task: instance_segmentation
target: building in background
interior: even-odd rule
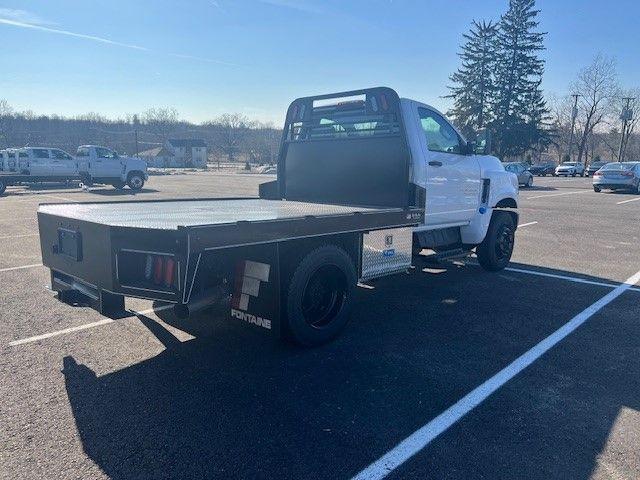
[[[168,139],[163,146],[154,148],[140,153],[139,156],[147,161],[148,166],[152,167],[169,168],[202,168],[206,167],[208,156],[208,151],[206,143],[200,139]]]

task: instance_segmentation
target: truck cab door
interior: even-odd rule
[[[40,148],[34,148],[30,150],[29,167],[30,176],[47,177],[55,176],[51,162],[49,150]]]
[[[76,175],[77,171],[76,162],[72,156],[61,150],[57,149],[51,149],[51,155],[54,166],[56,172],[56,176],[61,177],[65,177],[70,178]]]
[[[474,155],[466,154],[466,142],[450,123],[439,113],[430,108],[417,106],[417,112],[421,128],[421,144],[426,166],[426,207],[425,224],[433,226],[469,222],[477,212],[481,191],[480,166]]]
[[[106,148],[96,147],[95,150],[95,157],[92,158],[92,176],[96,178],[119,178],[120,176],[121,167],[119,159],[116,153]]]

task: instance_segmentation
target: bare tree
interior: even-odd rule
[[[568,150],[568,146],[570,141],[571,119],[571,112],[572,108],[571,97],[566,96],[560,97],[551,94],[548,102],[549,104],[552,128],[555,133],[552,139],[551,148],[554,150],[559,164],[563,161],[563,156]]]
[[[612,113],[613,103],[619,89],[617,81],[615,62],[613,58],[598,54],[591,65],[581,71],[572,86],[573,93],[580,94],[578,119],[579,131],[578,157],[577,161],[581,163],[587,148],[589,138],[596,128],[603,124]]]
[[[0,147],[6,146],[10,136],[11,121],[14,113],[13,109],[5,99],[0,99]]]
[[[232,114],[224,114],[209,124],[215,128],[216,135],[214,139],[215,147],[227,156],[228,161],[234,161],[237,155],[244,149],[248,132],[252,125],[248,118],[238,113]]]
[[[177,110],[174,108],[152,108],[145,111],[141,116],[143,123],[147,125],[151,132],[160,137],[163,142],[167,140],[169,135],[176,130],[179,123],[179,116]]]

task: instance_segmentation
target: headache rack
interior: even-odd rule
[[[373,88],[297,99],[289,107],[283,132],[278,163],[278,180],[261,188],[261,197],[336,204],[393,207],[408,207],[415,204],[409,177],[411,159],[402,118],[400,98],[394,90],[384,87]]]

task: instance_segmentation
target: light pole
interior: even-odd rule
[[[633,120],[633,112],[630,106],[630,102],[636,98],[633,97],[624,97],[622,101],[626,102],[622,110],[620,117],[622,121],[622,131],[620,144],[618,156],[618,161],[621,162],[624,160],[624,146],[627,126],[629,121]]]

